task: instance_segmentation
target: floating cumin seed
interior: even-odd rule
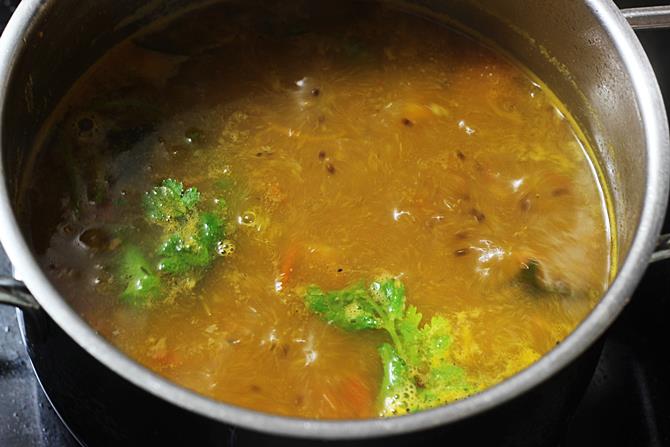
[[[404,126],[409,127],[413,127],[414,123],[410,119],[406,118],[402,118],[401,122]]]
[[[467,248],[463,248],[456,250],[454,253],[454,255],[458,257],[462,257],[468,254],[469,253],[469,249]]]
[[[320,94],[320,89],[318,88],[313,88],[311,91],[311,95],[315,97],[318,97]]]
[[[464,153],[459,150],[456,153],[457,157],[462,161],[466,159],[466,157]]]
[[[527,195],[523,195],[525,196],[521,198],[519,204],[521,211],[526,212],[530,211],[531,206],[531,202]]]
[[[269,146],[261,146],[256,154],[257,157],[267,156],[271,156],[273,152],[271,147]]]
[[[330,162],[329,161],[325,163],[325,167],[327,172],[332,175],[333,174],[336,172],[334,165]]]
[[[484,221],[486,217],[485,214],[478,209],[477,208],[473,208],[470,210],[470,214],[476,219],[478,223],[480,223]]]
[[[326,156],[326,152],[322,150],[318,152],[318,156],[319,160],[325,160]]]

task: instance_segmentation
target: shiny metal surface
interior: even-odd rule
[[[96,333],[70,307],[41,271],[21,228],[30,213],[16,204],[18,184],[39,128],[70,83],[110,45],[170,8],[198,3],[182,1],[151,2],[102,0],[92,3],[69,0],[23,0],[0,41],[0,149],[2,157],[0,192],[0,238],[22,279],[49,315],[82,347],[108,367],[136,385],[183,408],[219,421],[268,433],[311,438],[336,439],[365,438],[405,433],[455,422],[490,409],[532,389],[562,369],[594,343],[623,309],[649,262],[666,208],[670,158],[667,121],[660,92],[647,58],[626,20],[610,0],[533,1],[515,0],[484,2],[415,0],[410,5],[439,19],[446,14],[498,45],[536,73],[567,105],[591,140],[604,180],[612,191],[620,269],[616,278],[596,308],[565,341],[529,368],[498,385],[463,401],[422,413],[390,419],[333,422],[279,417],[239,408],[202,397],[164,379],[129,359]]]
[[[24,310],[31,309],[40,309],[39,303],[35,300],[22,282],[10,277],[0,277],[0,304],[10,305]]]
[[[670,259],[670,234],[665,234],[660,236],[658,241],[657,250],[652,254],[651,262],[655,262]]]
[[[670,6],[658,6],[654,7],[646,7],[625,9],[621,11],[623,15],[627,20],[633,29],[655,29],[670,28]]]

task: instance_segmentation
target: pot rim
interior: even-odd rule
[[[132,360],[104,339],[73,310],[45,276],[25,241],[12,209],[6,182],[4,162],[0,167],[0,239],[19,275],[44,309],[64,331],[90,354],[118,374],[137,386],[180,407],[212,419],[264,433],[302,438],[341,439],[359,439],[403,434],[451,423],[484,412],[533,388],[567,365],[596,341],[610,325],[629,300],[647,266],[665,215],[670,174],[670,145],[667,119],[660,89],[647,57],[638,39],[612,0],[585,0],[586,4],[612,39],[623,66],[630,76],[643,125],[647,150],[646,181],[643,206],[638,226],[628,254],[615,279],[596,307],[563,342],[531,366],[500,383],[466,399],[441,407],[414,414],[390,418],[358,420],[317,420],[273,415],[235,406],[205,397],[163,378]],[[21,38],[30,32],[32,26],[53,2],[44,0],[25,0],[20,3],[0,39],[0,121],[0,136],[4,134],[2,126],[8,113],[4,99],[9,88],[14,64],[26,44]]]

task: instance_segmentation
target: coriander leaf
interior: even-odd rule
[[[215,257],[217,244],[224,239],[224,224],[223,219],[213,212],[201,212],[198,206],[200,199],[200,192],[194,187],[184,190],[183,184],[173,179],[167,179],[162,182],[161,186],[155,187],[146,194],[144,204],[149,220],[159,224],[172,221],[178,220],[179,226],[170,225],[166,226],[166,233],[156,253],[159,257],[158,267],[161,272],[172,274],[180,274],[190,271],[207,267]],[[225,201],[219,201],[217,207],[219,211],[226,211]]]
[[[390,277],[385,277],[371,283],[370,288],[371,296],[383,309],[382,313],[385,319],[390,320],[394,320],[402,317],[405,310],[405,291],[403,283],[398,279]]]
[[[383,329],[389,335],[391,342],[382,344],[379,349],[383,370],[383,378],[379,393],[380,414],[384,416],[396,415],[428,409],[467,396],[477,390],[468,381],[464,371],[452,362],[449,349],[452,343],[451,330],[448,320],[439,316],[433,317],[430,322],[421,326],[422,316],[414,306],[406,306],[405,287],[399,279],[391,277],[381,277],[366,288],[361,282],[338,291],[325,292],[315,286],[309,286],[305,296],[307,307],[326,321],[346,330]]]
[[[380,346],[378,351],[380,355],[383,368],[383,377],[379,395],[382,416],[389,416],[408,413],[412,411],[416,395],[416,386],[412,381],[409,368],[403,359],[398,353],[392,345],[385,343]]]
[[[137,247],[131,246],[124,251],[121,263],[121,273],[123,277],[127,282],[127,286],[121,295],[121,299],[135,305],[147,305],[160,296],[160,279],[140,250]]]
[[[448,351],[452,343],[451,330],[448,320],[438,316],[433,317],[430,322],[419,328],[418,323],[421,319],[421,314],[411,305],[404,319],[399,322],[398,332],[401,340],[404,356],[401,357],[410,376],[409,383],[404,383],[404,394],[397,394],[393,388],[383,387],[380,392],[381,410],[382,415],[394,415],[417,411],[435,407],[451,401],[466,397],[477,390],[470,384],[463,369],[453,364]],[[385,374],[396,360],[382,357]]]
[[[192,187],[187,189],[186,189],[182,195],[182,202],[187,210],[191,210],[195,208],[196,204],[200,201],[200,193],[196,188]]]
[[[477,391],[475,387],[467,381],[466,375],[463,369],[455,365],[444,362],[438,366],[432,367],[425,378],[424,388],[419,390],[420,403],[417,409],[424,409],[431,408],[456,400],[461,399],[470,395]]]
[[[324,292],[316,286],[309,286],[305,297],[308,308],[319,315],[328,322],[346,330],[378,329],[384,328],[395,333],[392,326],[394,321],[402,316],[405,306],[404,285],[397,279],[390,277],[384,277],[371,283],[370,287],[365,287],[363,283],[358,283],[338,291]]]
[[[379,329],[382,323],[378,312],[371,300],[367,288],[360,282],[340,291],[326,292],[315,286],[310,286],[307,290],[305,299],[309,309],[318,314],[326,321],[346,330]]]
[[[421,344],[423,340],[419,327],[422,319],[422,315],[417,310],[415,306],[409,306],[405,314],[404,318],[400,319],[395,325],[395,329],[397,332],[403,354],[408,362],[416,363],[421,360],[422,352],[422,348]]]
[[[197,239],[201,245],[211,251],[213,251],[218,243],[225,237],[224,226],[223,220],[213,213],[202,213],[199,220]]]
[[[160,271],[173,274],[179,274],[195,269],[207,268],[216,254],[216,246],[224,237],[222,219],[211,213],[203,213],[199,218],[197,225],[189,225],[188,221],[180,230],[171,234],[160,246],[157,253],[160,257],[159,266]],[[190,218],[191,223],[196,218]]]
[[[164,222],[168,222],[182,217],[193,211],[200,199],[200,194],[196,188],[189,188],[185,191],[182,183],[172,179],[165,179],[161,185],[153,188],[144,195],[144,206],[149,220],[157,223]]]
[[[161,257],[157,268],[162,272],[174,274],[184,273],[194,268],[203,267],[207,266],[210,261],[210,256],[209,252],[198,245],[192,240],[185,242],[180,234],[173,234],[160,246],[157,253]]]
[[[193,187],[185,189],[181,182],[169,178],[162,181],[160,185],[149,190],[144,196],[143,203],[147,220],[158,232],[158,246],[152,250],[149,262],[137,248],[128,249],[128,255],[123,258],[121,270],[128,283],[126,290],[122,294],[121,299],[136,305],[142,304],[158,293],[162,279],[165,285],[160,292],[171,298],[180,292],[192,290],[219,253],[223,255],[231,252],[231,241],[225,240],[225,216],[227,208],[225,200],[214,200],[212,208],[205,210],[202,205],[199,191]]]

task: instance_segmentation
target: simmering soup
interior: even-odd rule
[[[594,306],[608,284],[613,265],[606,199],[586,142],[564,108],[544,85],[498,52],[444,25],[373,3],[273,2],[257,6],[226,2],[169,19],[116,45],[75,84],[52,120],[35,155],[33,175],[24,181],[23,207],[44,269],[69,302],[97,331],[132,358],[174,382],[218,400],[265,412],[310,418],[360,418],[399,415],[445,404],[484,390],[530,365],[564,339]]]

